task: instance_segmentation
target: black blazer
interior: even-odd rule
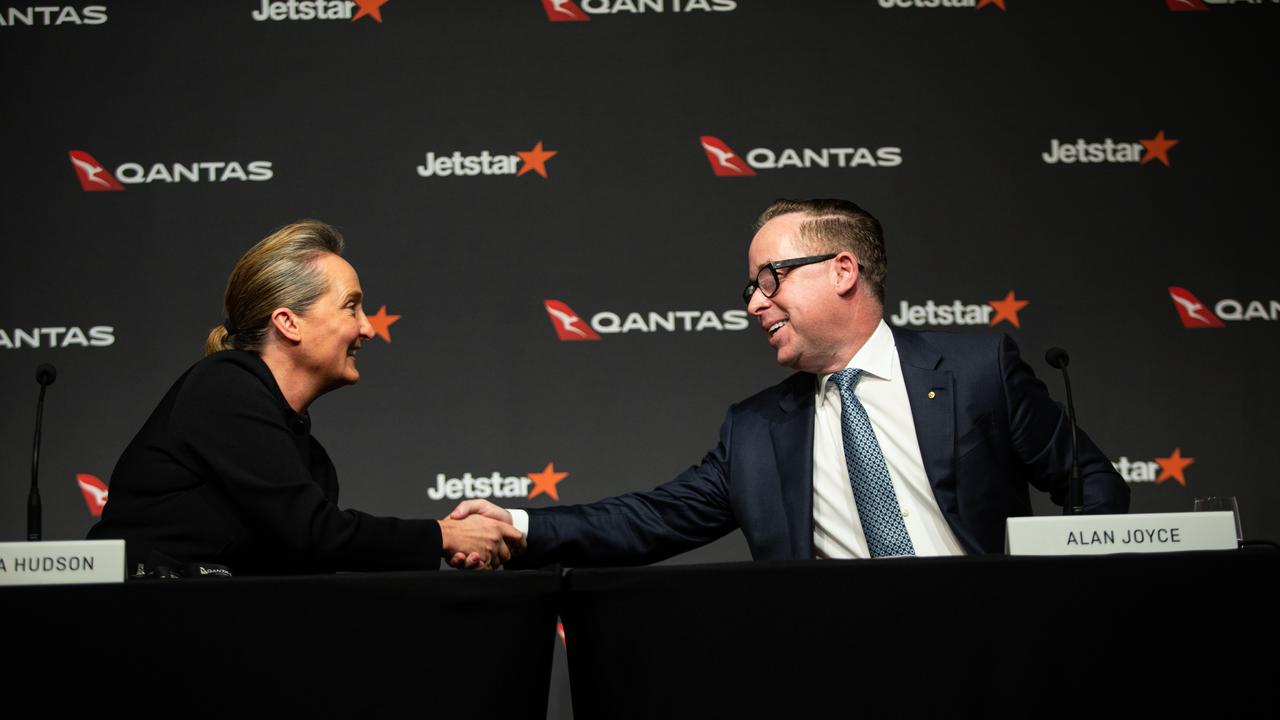
[[[649,563],[686,551],[742,528],[754,560],[813,558],[812,463],[815,375],[800,372],[729,409],[717,444],[697,465],[652,491],[627,494],[589,504],[529,510],[528,552],[517,565],[535,566],[552,562],[581,566]],[[1046,491],[1059,506],[1064,503],[1070,462],[1070,434],[1065,412],[1055,403],[1007,336],[940,333],[893,329],[925,471],[941,511],[960,543],[971,553],[1003,552],[1005,518],[1032,514],[1028,487]],[[1097,446],[1082,431],[1079,436],[1086,513],[1125,513],[1129,507],[1129,489]]]
[[[310,417],[293,412],[266,364],[253,352],[223,351],[202,359],[177,380],[122,455],[111,476],[108,499],[100,522],[89,531],[90,539],[123,538],[131,574],[156,551],[181,562],[208,562],[228,565],[235,574],[320,572],[324,570],[437,569],[442,550],[439,524],[433,520],[386,518],[338,508],[337,474],[326,452],[310,433]]]

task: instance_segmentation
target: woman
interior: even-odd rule
[[[209,332],[204,357],[176,381],[123,454],[112,474],[109,501],[89,538],[125,538],[130,573],[141,576],[156,567],[198,562],[226,565],[235,574],[285,573],[382,569],[435,569],[442,557],[476,552],[487,566],[509,559],[508,544],[522,541],[520,533],[508,525],[474,515],[462,521],[384,518],[339,508],[336,470],[321,445],[310,434],[309,404],[328,391],[357,381],[356,354],[374,332],[362,308],[362,292],[354,268],[341,257],[345,242],[335,229],[319,221],[305,220],[280,229],[250,249],[235,266],[225,292],[226,321]]]

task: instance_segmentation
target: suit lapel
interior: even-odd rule
[[[811,559],[813,555],[812,467],[814,416],[814,376],[806,373],[796,375],[779,401],[780,415],[771,423],[770,431],[781,488],[783,507],[787,521],[792,559]]]
[[[925,472],[941,509],[955,527],[954,518],[957,512],[954,469],[955,415],[954,378],[950,371],[936,369],[942,364],[942,355],[915,333],[894,329],[894,334]]]

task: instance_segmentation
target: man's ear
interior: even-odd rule
[[[860,276],[857,258],[851,253],[847,251],[841,251],[832,261],[835,273],[836,289],[841,296],[847,296],[856,290]]]
[[[290,344],[296,344],[300,342],[302,336],[298,314],[286,307],[275,308],[270,317],[270,322],[273,333],[282,340]]]

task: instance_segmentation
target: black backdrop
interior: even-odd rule
[[[342,474],[344,504],[375,513],[440,517],[457,501],[428,498],[438,479],[564,473],[555,493],[503,501],[516,507],[581,502],[666,481],[712,445],[726,405],[784,377],[756,328],[737,320],[752,218],[774,197],[849,197],[881,217],[889,248],[888,315],[908,305],[979,306],[980,324],[948,326],[959,332],[1009,332],[1059,398],[1062,386],[1039,359],[1052,344],[1069,348],[1081,422],[1132,482],[1134,512],[1188,511],[1195,495],[1237,495],[1247,536],[1277,536],[1269,450],[1279,426],[1267,382],[1280,328],[1274,233],[1267,225],[1277,188],[1273,114],[1263,104],[1276,90],[1276,2],[1031,0],[803,2],[590,0],[561,6],[582,21],[552,23],[553,1],[320,3],[340,18],[257,20],[264,0],[240,2],[0,3],[0,52],[4,81],[0,236],[5,244],[0,339],[0,436],[4,539],[22,538],[36,364],[49,360],[60,370],[46,409],[43,473],[46,538],[80,538],[94,520],[76,479],[106,482],[120,452],[173,379],[198,358],[206,330],[220,320],[223,283],[239,254],[278,225],[315,216],[343,230],[371,312],[400,317],[360,353],[361,383],[316,403],[313,426]],[[420,175],[419,165],[452,154],[507,156],[514,174]],[[562,342],[543,303],[555,299],[601,330],[599,341]],[[746,559],[737,534],[676,562]],[[736,153],[717,176],[702,141]],[[1204,306],[1184,323],[1169,288]],[[1054,141],[1091,161],[1047,162]],[[72,165],[70,152],[86,153],[92,176]],[[293,4],[294,16],[317,15],[314,1]],[[121,191],[87,192],[111,175]]]

